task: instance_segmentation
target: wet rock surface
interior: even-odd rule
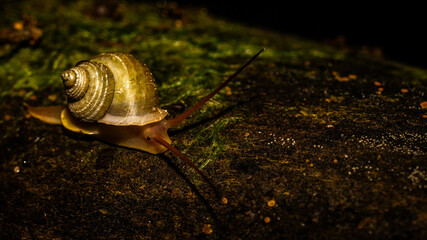
[[[327,239],[360,238],[387,239],[422,239],[426,238],[426,174],[427,118],[426,101],[427,71],[403,65],[361,53],[335,49],[298,38],[243,26],[209,16],[204,9],[187,9],[174,5],[108,4],[46,1],[40,11],[31,11],[41,33],[36,43],[2,42],[0,48],[0,110],[1,153],[0,178],[0,239],[45,238],[77,239],[154,238],[165,239],[188,238],[213,239],[226,237],[230,239],[301,238]],[[77,62],[101,52],[119,51],[132,53],[147,64],[157,81],[162,107],[174,117],[201,99],[262,47],[268,49],[227,88],[184,123],[171,131],[172,144],[183,152],[208,175],[227,199],[227,204],[220,202],[203,179],[171,153],[156,155],[110,145],[87,136],[72,133],[59,126],[48,125],[29,117],[23,106],[24,102],[34,106],[62,104],[66,102],[59,74]],[[30,9],[38,9],[42,6],[29,2],[20,5],[5,3],[10,10],[4,17],[2,29],[12,29]]]

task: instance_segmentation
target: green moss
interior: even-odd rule
[[[10,29],[28,13],[35,18],[43,34],[36,44],[7,42],[0,45],[0,147],[3,151],[0,163],[1,197],[0,238],[82,238],[183,238],[204,236],[201,230],[205,224],[212,224],[213,233],[205,238],[298,238],[325,239],[352,236],[356,238],[423,238],[426,234],[424,220],[426,134],[425,111],[419,104],[425,100],[427,71],[354,52],[348,52],[296,37],[274,33],[215,18],[201,9],[167,8],[150,4],[91,1],[68,1],[44,0],[0,3],[6,10],[0,22],[0,29]],[[226,89],[222,91],[171,133],[173,144],[204,170],[229,201],[227,205],[217,203],[211,191],[196,173],[170,153],[155,155],[106,144],[90,137],[71,133],[60,127],[43,124],[28,117],[22,104],[41,105],[65,104],[60,73],[78,62],[102,52],[117,51],[131,53],[147,64],[157,81],[162,108],[168,109],[171,118],[196,103],[264,46],[267,50]],[[96,10],[106,6],[108,14],[99,17]],[[272,198],[277,204],[272,208],[266,204]],[[268,216],[272,221],[267,224],[263,219]]]

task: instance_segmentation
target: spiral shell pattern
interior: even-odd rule
[[[159,121],[166,117],[168,111],[160,109],[157,88],[155,81],[150,71],[143,63],[131,55],[122,53],[103,53],[92,58],[88,61],[81,62],[71,69],[64,72],[62,76],[68,99],[68,107],[73,116],[85,122],[98,122],[113,125],[125,126],[130,125],[144,125]]]
[[[62,75],[62,77],[68,98],[68,108],[75,117],[86,122],[94,122],[100,120],[106,113],[114,97],[114,81],[112,72],[108,68],[101,64],[94,62],[81,62],[76,66],[66,71]]]

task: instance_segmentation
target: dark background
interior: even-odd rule
[[[238,0],[178,0],[174,1],[158,0],[144,0],[156,3],[160,6],[164,6],[168,4],[177,3],[178,7],[199,7],[206,8],[208,13],[215,16],[253,26],[287,34],[292,34],[342,48],[358,51],[364,50],[374,55],[380,55],[388,59],[427,69],[426,27],[427,23],[427,12],[423,6],[403,1],[396,3],[373,1],[342,1],[338,3],[332,3],[324,1],[317,1],[313,2],[305,1],[263,0],[248,1]],[[8,9],[6,3],[11,4],[13,0],[0,0],[0,14],[2,10],[14,11],[14,9]],[[95,0],[98,4],[117,5],[121,0]],[[61,0],[65,4],[74,0]],[[126,0],[130,2],[140,2],[140,0]]]
[[[393,60],[420,67],[427,68],[426,52],[426,29],[427,17],[423,7],[402,2],[398,4],[355,1],[344,1],[340,3],[310,2],[302,1],[296,2],[267,0],[259,1],[251,1],[231,0],[227,1],[219,0],[183,0],[177,2],[179,6],[187,6],[206,7],[209,14],[251,25],[269,29],[287,34],[293,34],[329,44],[338,47],[342,47],[356,50],[367,49],[372,52],[380,53],[387,59]],[[165,1],[157,1],[161,3]]]

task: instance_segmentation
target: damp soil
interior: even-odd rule
[[[164,5],[90,1],[44,1],[43,5],[30,1],[0,3],[7,11],[0,21],[0,150],[0,239],[334,239],[425,239],[427,235],[426,173],[427,139],[427,105],[426,101],[427,71],[393,62],[361,49],[335,48],[300,38],[254,28],[216,18],[201,8],[184,8],[172,3]],[[111,145],[87,136],[72,133],[60,126],[48,125],[30,117],[22,103],[38,106],[65,104],[66,100],[59,74],[77,62],[101,52],[118,51],[132,53],[147,64],[157,81],[162,108],[169,111],[169,117],[176,116],[193,105],[264,46],[267,50],[234,81],[185,122],[169,132],[174,145],[206,173],[227,201],[226,205],[219,200],[209,186],[198,174],[170,152],[157,155]]]

